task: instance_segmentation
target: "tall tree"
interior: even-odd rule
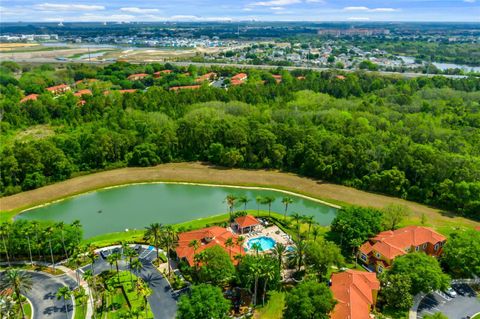
[[[289,292],[286,298],[286,307],[284,313],[284,318],[301,319],[328,319],[330,312],[334,309],[335,303],[332,293],[325,283],[318,283],[314,281],[303,281]]]
[[[156,223],[152,223],[147,227],[145,232],[144,239],[148,241],[153,244],[156,249],[157,256],[157,260],[159,257],[159,250],[160,240],[163,232],[163,228],[162,224]]]
[[[69,318],[68,311],[67,303],[67,299],[70,299],[72,295],[72,293],[68,286],[63,286],[59,288],[56,293],[57,300],[58,300],[62,299],[64,304],[65,315],[67,319]]]
[[[250,200],[246,195],[239,196],[237,200],[239,204],[243,204],[244,206],[244,210],[248,209],[247,208],[247,205]]]
[[[226,196],[225,201],[227,204],[229,211],[230,222],[232,219],[233,213],[233,209],[237,198],[235,195],[231,194],[230,194]]]
[[[207,284],[193,285],[190,291],[188,294],[184,294],[179,300],[178,305],[177,319],[189,319],[193,318],[200,319],[221,319],[228,318],[228,312],[231,306],[231,302],[224,297],[220,288]]]
[[[284,221],[286,218],[287,214],[289,205],[293,203],[293,199],[289,197],[283,197],[282,199],[282,203],[283,203],[285,207],[284,216]]]
[[[408,207],[404,205],[394,204],[388,204],[383,210],[383,214],[385,226],[386,229],[395,230],[398,226],[398,224],[402,222],[404,218],[408,217],[411,213],[409,208]]]
[[[469,278],[476,276],[480,276],[480,231],[474,230],[469,230],[452,234],[443,249],[443,253],[441,259],[442,263],[451,274],[456,277]]]
[[[284,244],[277,242],[274,247],[272,251],[273,255],[277,258],[278,262],[278,266],[281,271],[282,268],[283,258],[285,255],[287,251],[287,247]]]
[[[408,310],[413,304],[413,297],[410,292],[411,290],[411,280],[409,276],[402,274],[391,274],[387,273],[387,274],[381,277],[381,284],[380,297],[385,305],[387,307],[393,309]]]
[[[23,271],[16,269],[8,269],[5,273],[0,276],[0,291],[7,289],[12,289],[15,293],[16,298],[19,303],[21,310],[23,318],[26,318],[25,312],[23,306],[22,298],[22,294],[26,294],[30,290],[32,289],[33,284],[31,278],[29,274]]]

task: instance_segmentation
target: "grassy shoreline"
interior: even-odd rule
[[[463,227],[472,227],[480,225],[478,222],[448,213],[441,212],[437,209],[421,204],[383,195],[369,193],[344,186],[327,183],[289,173],[285,173],[277,171],[230,169],[209,166],[199,163],[171,163],[147,168],[123,168],[86,175],[79,176],[71,179],[34,190],[20,193],[0,199],[0,221],[9,220],[21,212],[30,208],[105,188],[142,183],[157,182],[202,184],[237,187],[254,187],[269,188],[279,191],[290,192],[317,200],[341,206],[355,205],[381,208],[392,202],[408,206],[413,212],[411,223],[419,223],[424,214],[430,223],[439,227],[448,227],[452,225],[459,225]]]

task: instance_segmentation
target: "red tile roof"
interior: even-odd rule
[[[234,85],[238,85],[243,84],[243,82],[247,79],[248,75],[244,73],[240,73],[235,75],[231,78],[231,84]]]
[[[28,101],[33,100],[33,101],[37,100],[37,99],[39,95],[37,94],[31,94],[24,97],[24,98],[20,100],[20,103],[24,103]]]
[[[480,226],[476,226],[475,229],[475,230],[480,231]]]
[[[380,253],[387,258],[392,259],[396,257],[408,253],[404,250],[413,246],[419,246],[428,243],[433,245],[446,240],[446,237],[427,227],[419,226],[410,226],[392,231],[386,231],[380,233],[371,240],[374,242],[372,249]]]
[[[73,94],[75,95],[73,96],[80,97],[84,95],[92,95],[92,94],[91,90],[87,89],[82,89],[84,90],[80,90]]]
[[[260,224],[260,222],[254,217],[250,215],[244,215],[246,216],[241,216],[236,218],[235,221],[239,226],[241,228],[243,228],[253,226]]]
[[[276,82],[279,83],[282,81],[282,76],[280,75],[274,75],[276,74],[272,75]]]
[[[119,92],[123,94],[124,93],[134,93],[138,90],[136,89],[122,89],[124,90],[119,90]]]
[[[198,89],[202,86],[198,85],[191,85],[187,86],[178,86],[170,87],[169,90],[171,91],[175,91],[187,89]]]
[[[85,82],[86,83],[90,83],[99,81],[96,79],[81,79],[83,80],[79,80],[74,83],[77,85]]]
[[[129,78],[126,79],[132,79],[136,78],[138,79],[147,77],[149,74],[144,73],[140,73],[138,74],[133,74],[127,77]]]
[[[238,236],[224,228],[216,226],[206,228],[182,233],[179,234],[178,245],[176,249],[177,255],[180,258],[185,258],[191,266],[195,266],[194,256],[194,248],[189,246],[192,240],[197,240],[200,245],[198,249],[195,252],[197,254],[206,249],[217,245],[224,249],[230,256],[230,249],[231,253],[232,263],[237,263],[233,256],[240,254],[244,256],[245,252],[242,246],[235,244]],[[232,238],[235,245],[232,247],[226,247],[225,242],[230,238]]]
[[[60,90],[68,90],[71,88],[67,85],[65,84],[61,84],[59,85],[50,87],[46,89],[47,91],[54,92]]]
[[[332,274],[331,279],[331,289],[334,297],[338,302],[331,314],[330,319],[365,319],[369,318],[371,306],[375,301],[372,292],[380,290],[380,283],[374,273],[350,269],[344,272]]]
[[[213,72],[208,72],[210,73],[207,73],[201,76],[197,77],[195,81],[198,82],[208,81],[212,78],[214,78],[218,75],[217,74]]]

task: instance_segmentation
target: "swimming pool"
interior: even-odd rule
[[[260,245],[260,247],[259,251],[265,251],[273,249],[276,243],[274,239],[270,237],[263,236],[261,237],[253,238],[248,240],[247,244],[248,250],[252,249],[252,246],[256,243]]]

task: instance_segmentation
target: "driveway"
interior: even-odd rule
[[[156,254],[154,250],[148,250],[141,248],[138,250],[140,260],[144,266],[140,273],[134,273],[143,279],[149,286],[152,290],[152,294],[148,298],[155,319],[174,319],[177,309],[177,302],[178,296],[173,291],[167,281],[157,269],[151,264],[156,258]],[[100,256],[94,263],[94,270],[95,274],[99,274],[104,271],[112,269],[109,263]],[[128,270],[128,266],[127,261],[123,260],[119,262],[119,270]],[[82,268],[84,271],[91,268],[91,264]],[[115,271],[115,266],[112,267]]]
[[[37,272],[29,271],[33,281],[32,289],[26,293],[26,297],[31,301],[34,311],[34,315],[33,319],[59,319],[72,318],[73,310],[72,300],[67,300],[67,307],[68,313],[65,312],[63,300],[57,300],[56,294],[59,288],[66,285],[73,289],[76,287],[76,282],[66,275],[58,276],[55,277],[41,272]]]
[[[423,318],[424,315],[440,312],[447,316],[450,319],[463,319],[480,311],[480,301],[472,288],[467,284],[452,284],[452,288],[457,292],[457,296],[452,298],[442,293],[435,292],[427,295],[421,302],[418,308],[417,314],[417,318]]]

